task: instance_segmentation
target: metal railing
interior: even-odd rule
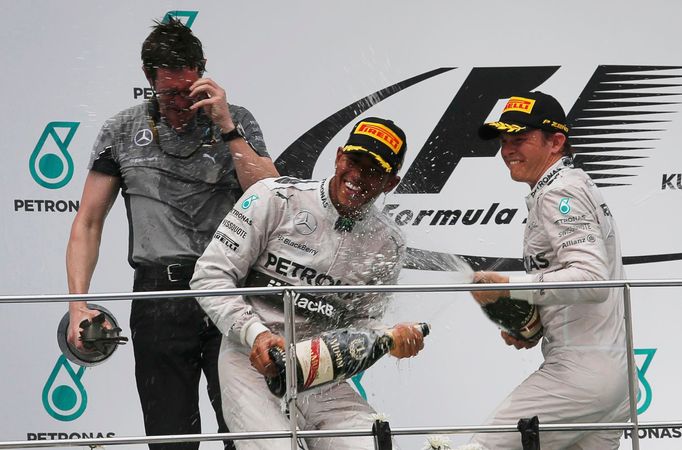
[[[637,416],[637,369],[634,358],[631,305],[631,288],[636,287],[682,287],[682,280],[674,279],[656,280],[614,280],[608,281],[486,284],[345,286],[302,286],[239,288],[219,290],[167,291],[97,294],[0,296],[0,303],[45,303],[83,301],[116,301],[136,299],[147,299],[201,297],[237,295],[283,294],[285,309],[285,326],[287,391],[285,395],[291,413],[290,430],[262,432],[227,433],[78,439],[70,439],[46,441],[0,441],[0,449],[39,448],[74,446],[94,447],[104,445],[145,444],[158,443],[258,439],[291,439],[292,450],[298,449],[296,442],[297,438],[325,438],[345,436],[374,436],[373,430],[327,430],[305,431],[297,429],[295,401],[297,396],[295,361],[295,310],[294,293],[392,293],[546,289],[591,288],[624,288],[624,315],[626,334],[628,377],[631,422],[615,423],[597,423],[539,424],[539,432],[556,431],[566,431],[631,430],[632,449],[639,450],[639,430],[672,427],[682,427],[682,422],[655,422],[639,423]],[[397,428],[390,430],[393,436],[412,435],[517,432],[517,424],[510,425]]]

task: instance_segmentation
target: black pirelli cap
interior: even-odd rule
[[[374,159],[386,172],[395,173],[399,171],[403,163],[407,146],[405,132],[392,121],[376,117],[369,117],[360,121],[353,127],[348,140],[341,151],[346,152],[362,152],[371,155]]]
[[[559,132],[568,136],[569,128],[566,123],[566,116],[560,103],[553,96],[537,91],[510,97],[498,121],[486,123],[479,128],[479,137],[484,140],[496,139],[502,133],[522,133],[533,129],[537,129],[552,132]]]

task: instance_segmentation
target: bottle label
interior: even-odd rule
[[[319,338],[303,341],[296,344],[296,354],[304,377],[303,384],[303,389],[305,389],[334,380],[334,366],[330,352],[326,344]]]
[[[298,390],[303,390],[332,381],[348,378],[368,368],[390,349],[390,337],[376,332],[351,329],[341,329],[322,333],[319,337],[297,343],[295,348],[299,370]]]
[[[529,313],[529,319],[526,325],[521,328],[519,332],[525,339],[530,340],[534,340],[539,339],[542,335],[542,331],[543,327],[542,325],[540,316],[536,306],[531,304],[531,310]]]

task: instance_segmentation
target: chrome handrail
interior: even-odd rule
[[[0,303],[48,303],[82,301],[115,301],[139,299],[177,298],[237,295],[282,294],[288,300],[289,308],[293,308],[292,298],[294,293],[377,293],[434,292],[504,290],[590,288],[624,288],[624,305],[628,362],[628,382],[632,422],[618,423],[540,424],[539,431],[600,430],[632,430],[632,449],[639,450],[639,430],[643,429],[667,427],[682,427],[682,422],[660,422],[638,423],[636,411],[636,395],[637,369],[634,361],[630,290],[634,287],[682,287],[682,280],[675,279],[657,280],[622,280],[575,282],[512,283],[488,284],[400,285],[324,286],[289,286],[186,291],[163,291],[123,293],[50,295],[22,295],[0,296]],[[293,450],[297,438],[352,436],[372,436],[372,430],[327,430],[305,431],[296,429],[295,387],[296,381],[292,374],[296,372],[290,368],[295,360],[295,342],[294,314],[290,310],[285,316],[285,341],[288,349],[287,368],[287,394],[292,412],[291,429],[287,431],[152,436],[115,438],[71,439],[46,441],[0,441],[0,449],[61,447],[66,446],[89,446],[203,441],[290,438]],[[485,432],[517,432],[517,424],[509,425],[422,428],[395,428],[390,431],[393,435],[442,434]]]
[[[108,445],[147,444],[178,442],[185,442],[258,439],[278,439],[291,438],[293,434],[289,429],[280,431],[215,433],[207,434],[175,435],[167,435],[136,437],[94,438],[32,441],[0,441],[0,449],[37,448],[79,446],[88,447]],[[492,433],[517,432],[517,424],[504,425],[433,427],[413,427],[391,428],[391,434],[395,436],[424,435],[467,434],[485,432]],[[559,431],[567,431],[634,430],[634,424],[627,422],[608,423],[541,424],[539,424],[540,432]],[[369,429],[338,429],[332,430],[297,431],[298,438],[326,438],[346,436],[359,437],[371,437],[373,432]],[[638,426],[639,430],[675,427],[682,427],[682,422],[641,422]]]
[[[296,293],[378,293],[431,292],[507,290],[547,289],[590,288],[615,288],[628,286],[633,287],[677,287],[682,286],[682,279],[663,279],[661,280],[614,280],[606,281],[518,283],[480,284],[458,284],[396,285],[315,286],[292,286],[237,288],[212,290],[170,291],[129,292],[115,293],[81,294],[56,294],[12,295],[0,296],[0,303],[42,303],[84,301],[117,301],[137,299],[177,298],[240,295],[281,294],[287,290]]]

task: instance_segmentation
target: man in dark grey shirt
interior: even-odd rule
[[[250,112],[244,108],[228,104],[225,91],[211,79],[202,78],[205,62],[201,42],[180,21],[172,20],[166,24],[157,24],[142,46],[143,70],[156,94],[151,101],[125,110],[105,122],[95,143],[78,213],[73,223],[67,251],[67,274],[70,293],[87,293],[97,260],[104,220],[120,189],[125,202],[129,224],[129,262],[135,270],[134,291],[188,290],[196,260],[203,252],[219,223],[243,192],[257,180],[279,175],[267,153],[261,130]],[[220,432],[228,431],[222,417],[217,367],[221,335],[193,298],[133,301],[130,321],[136,364],[136,377],[147,435],[200,433],[198,385],[202,370],[207,378],[209,395],[217,416]],[[70,316],[69,341],[81,351],[79,323],[98,314],[83,302],[72,302],[69,307]],[[197,449],[198,443],[149,445],[155,449]],[[226,442],[226,448],[232,448],[232,442]]]

